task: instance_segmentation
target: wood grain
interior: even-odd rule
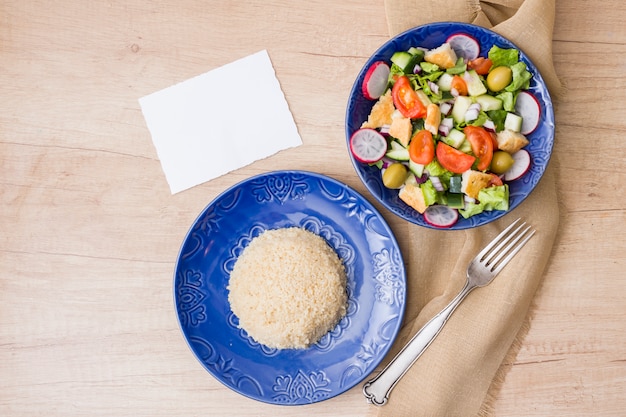
[[[6,0],[0,4],[0,406],[2,416],[156,416],[193,415],[216,416],[365,416],[369,409],[358,386],[341,396],[318,404],[294,408],[277,407],[250,401],[224,387],[197,363],[179,332],[172,300],[172,276],[176,253],[189,226],[203,207],[224,189],[252,175],[275,169],[302,169],[323,172],[366,194],[347,158],[343,126],[345,106],[354,77],[368,56],[388,38],[383,2],[253,0],[246,2],[157,1],[55,2]],[[556,105],[557,136],[554,155],[561,206],[560,231],[545,278],[536,298],[531,328],[498,396],[495,414],[505,416],[620,416],[626,407],[626,304],[626,214],[624,138],[626,131],[623,92],[626,87],[626,5],[616,0],[598,3],[573,0],[558,3],[553,49],[556,68],[567,89]],[[267,49],[303,140],[303,144],[172,197],[137,102],[140,97],[263,49]],[[404,248],[407,242],[404,224],[382,209]]]

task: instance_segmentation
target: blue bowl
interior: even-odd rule
[[[504,48],[514,48],[520,50],[520,59],[525,63],[533,76],[529,90],[538,99],[541,109],[541,118],[538,126],[528,137],[530,144],[526,146],[531,156],[531,165],[529,171],[519,179],[509,182],[510,200],[510,211],[489,211],[465,219],[461,217],[452,227],[443,230],[459,230],[472,228],[489,223],[505,215],[523,202],[535,188],[544,173],[551,156],[554,140],[554,112],[549,92],[540,73],[524,52],[510,41],[490,30],[475,25],[453,22],[440,22],[413,28],[391,39],[379,48],[367,61],[358,75],[351,90],[348,102],[346,116],[346,143],[354,167],[358,175],[368,190],[382,205],[393,213],[412,223],[429,228],[436,228],[425,221],[422,215],[400,199],[396,190],[386,188],[382,182],[380,171],[377,167],[359,162],[351,154],[349,144],[350,137],[366,121],[375,101],[365,98],[362,91],[362,83],[368,68],[375,62],[380,61],[390,62],[391,57],[395,51],[405,51],[412,47],[434,48],[445,42],[450,35],[457,33],[464,33],[472,36],[479,41],[482,56],[494,45]]]

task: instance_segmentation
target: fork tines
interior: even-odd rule
[[[482,250],[477,257],[483,265],[489,269],[493,274],[497,274],[513,257],[526,243],[534,234],[535,230],[525,222],[520,223],[521,219],[518,218],[498,235],[495,239]]]

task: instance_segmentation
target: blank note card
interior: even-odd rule
[[[264,50],[138,99],[172,194],[182,191],[274,154],[285,149],[301,145],[302,141],[266,50]]]

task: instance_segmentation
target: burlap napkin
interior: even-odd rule
[[[537,229],[537,233],[516,257],[489,286],[473,291],[457,309],[438,337],[394,389],[387,404],[381,407],[371,406],[371,413],[389,417],[422,416],[463,417],[492,414],[490,405],[506,373],[507,366],[517,353],[516,346],[524,332],[532,300],[549,259],[557,231],[559,218],[558,199],[555,184],[553,156],[548,169],[532,195],[518,207],[497,221],[469,231],[439,231],[409,225],[410,247],[404,258],[408,265],[408,300],[404,326],[391,352],[383,362],[383,367],[429,319],[447,305],[463,286],[467,265],[479,250],[516,218],[522,217]],[[461,21],[489,27],[512,41],[528,55],[540,71],[554,98],[562,88],[552,65],[552,33],[556,0],[493,0],[488,3],[476,0],[384,0],[390,35],[394,35],[412,27],[434,21]]]

